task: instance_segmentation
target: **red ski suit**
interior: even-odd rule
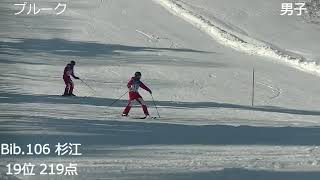
[[[67,65],[64,69],[63,79],[65,83],[66,87],[65,88],[64,95],[69,95],[73,93],[74,85],[72,80],[70,76],[75,77],[73,78],[77,78],[74,74],[74,69],[72,64],[67,64]]]
[[[128,115],[132,106],[132,102],[135,100],[139,102],[140,103],[145,115],[148,116],[149,114],[149,113],[141,95],[140,95],[138,91],[139,87],[140,87],[147,91],[151,93],[151,90],[138,79],[134,77],[133,76],[127,84],[128,89],[129,87],[129,99],[128,104],[124,110],[123,113],[124,115]]]

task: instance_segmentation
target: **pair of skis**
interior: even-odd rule
[[[158,117],[148,117],[150,118],[144,117],[131,117],[134,119],[156,119]]]
[[[140,117],[133,117],[125,116],[121,116],[124,117],[134,119],[155,119],[158,117],[150,117],[152,116],[146,117],[148,116]]]

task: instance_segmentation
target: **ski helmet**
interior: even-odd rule
[[[141,72],[135,72],[134,76],[135,74],[135,77],[140,76],[141,76]]]
[[[76,62],[72,60],[70,63],[73,65],[77,64],[76,63]]]

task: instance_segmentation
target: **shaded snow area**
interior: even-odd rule
[[[22,147],[32,144],[50,144],[52,153],[45,155],[0,155],[0,180],[80,180],[131,179],[139,180],[170,179],[275,180],[314,180],[320,178],[320,85],[319,81],[320,69],[318,64],[320,57],[320,25],[298,16],[280,16],[282,0],[107,0],[64,0],[68,8],[59,16],[47,10],[35,15],[25,13],[14,15],[21,8],[14,5],[24,2],[17,0],[1,0],[0,5],[0,143],[15,143]],[[127,103],[127,94],[117,101],[127,90],[127,82],[137,70],[142,72],[142,80],[153,92],[153,96],[161,117],[154,119],[137,119],[132,117],[143,117],[143,112],[136,102],[128,118],[120,116]],[[40,164],[70,164],[77,164],[78,176],[40,175]],[[62,78],[64,67],[72,60],[76,60],[75,73],[82,81],[74,79],[76,97],[62,97],[65,85]],[[54,148],[59,142],[81,144],[79,151],[83,154],[78,156],[56,156]],[[19,164],[34,163],[36,176],[17,174],[7,175],[9,164]],[[146,91],[139,89],[152,116],[158,116],[152,97]],[[43,7],[55,7],[57,2],[50,0],[34,0],[26,3]],[[254,92],[254,107],[252,101],[253,67],[255,71]]]

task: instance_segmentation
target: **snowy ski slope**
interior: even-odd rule
[[[279,17],[282,1],[240,0],[236,2],[229,0],[94,0],[89,2],[85,0],[67,0],[68,8],[61,16],[49,14],[13,16],[17,9],[13,4],[21,1],[2,0],[0,6],[0,142],[25,144],[66,142],[81,143],[83,156],[74,158],[49,156],[27,157],[16,157],[0,156],[0,179],[42,180],[47,179],[223,179],[241,180],[246,179],[318,179],[320,163],[319,137],[320,113],[319,109],[320,101],[319,67],[315,63],[319,57],[319,25],[306,23],[297,17]],[[126,103],[126,97],[111,107],[107,106],[127,91],[126,83],[135,71],[141,71],[143,80],[152,90],[162,117],[155,120],[139,120],[119,117]],[[5,165],[12,162],[55,163],[78,163],[79,177],[52,176],[23,176],[9,177],[5,175]],[[76,60],[75,73],[92,87],[95,92],[79,81],[74,80],[78,97],[66,98],[60,97],[64,88],[62,77],[63,68],[71,60]],[[151,97],[147,92],[141,91],[152,115],[157,116]],[[255,106],[251,108],[252,72],[255,67]],[[50,0],[34,1],[42,6],[50,6],[54,2]],[[142,116],[141,108],[133,108],[131,116]]]
[[[222,7],[233,10],[234,10],[236,6],[236,10],[232,12],[221,12],[221,7],[216,10],[214,5],[218,3],[213,1],[191,2],[189,4],[179,0],[154,0],[158,3],[176,15],[184,19],[213,37],[218,42],[239,51],[255,55],[263,56],[280,60],[285,62],[293,67],[319,75],[320,70],[317,60],[313,59],[308,60],[303,55],[313,58],[319,50],[317,44],[320,37],[317,32],[319,29],[317,26],[303,22],[300,15],[300,19],[289,16],[281,16],[280,23],[277,19],[279,16],[279,7],[275,6],[281,4],[281,1],[277,1],[280,3],[271,2],[258,4],[258,8],[251,9],[246,6],[250,5],[250,1],[241,1],[237,3],[232,3],[231,1],[222,5]],[[270,39],[270,34],[266,33],[273,33],[272,38],[277,35],[276,39],[272,39],[270,40],[277,42],[284,37],[284,41],[280,40],[279,44],[284,45],[293,44],[294,52],[284,49],[279,48],[271,43],[265,41]],[[262,41],[255,38],[248,34],[248,32],[257,34],[257,36],[263,39]],[[289,39],[288,34],[282,33],[292,31],[292,29],[298,29],[298,31],[294,33],[289,33],[291,39]],[[255,16],[259,16],[259,25],[254,23]],[[242,22],[250,26],[246,28],[242,25]],[[266,22],[268,27],[264,26],[262,22]],[[292,24],[299,26],[295,28],[292,28]],[[262,24],[263,28],[255,28]],[[310,51],[303,50],[310,47]],[[236,24],[227,24],[229,21]],[[224,21],[219,20],[219,18],[224,18]],[[239,24],[239,16],[242,17]],[[215,13],[220,14],[215,17]],[[230,14],[226,18],[225,14]],[[305,37],[306,29],[308,33]],[[196,12],[200,9],[200,13]],[[320,59],[317,55],[316,58]],[[238,23],[240,27],[237,27]],[[297,42],[303,42],[298,44]],[[245,28],[245,30],[240,29]],[[277,28],[269,28],[273,27]]]

